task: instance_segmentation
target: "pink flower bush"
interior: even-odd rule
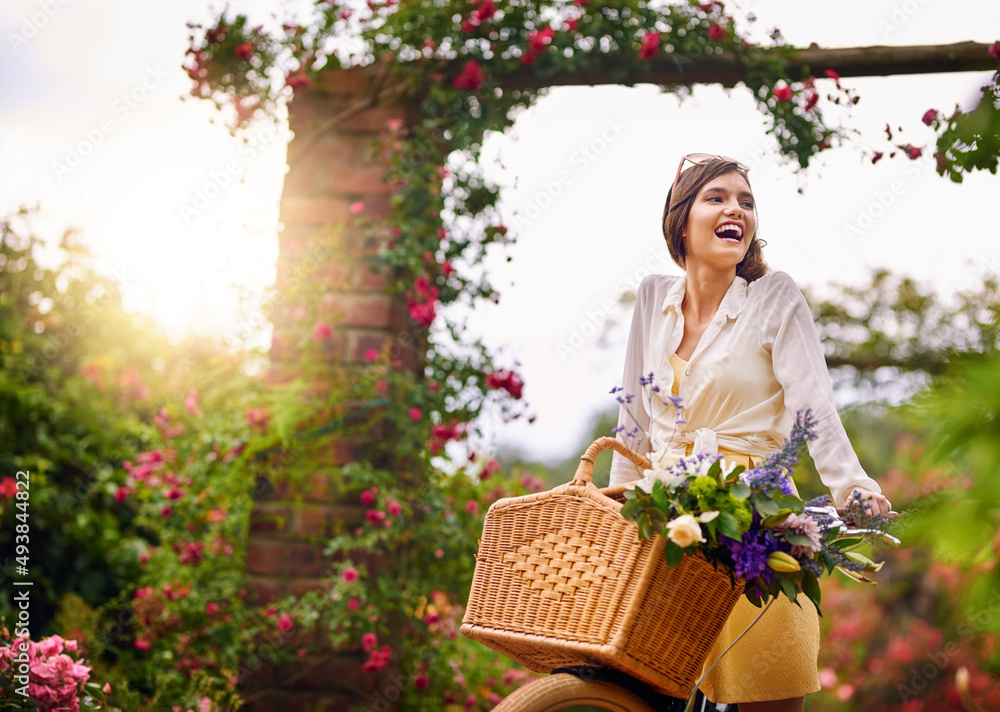
[[[11,498],[15,497],[17,491],[17,487],[14,478],[8,476],[3,478],[0,482],[0,496]]]
[[[75,653],[78,648],[76,640],[66,640],[56,634],[35,644],[28,638],[20,638],[12,640],[9,647],[0,647],[0,689],[22,687],[13,677],[22,663],[23,659],[15,665],[15,660],[20,656],[26,656],[29,668],[27,692],[39,712],[80,712],[80,698],[90,677],[91,669],[80,660],[76,660],[68,653]]]

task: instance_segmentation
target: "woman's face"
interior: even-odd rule
[[[720,269],[735,269],[745,256],[756,228],[753,197],[747,182],[741,173],[733,171],[719,176],[701,188],[693,201],[683,235],[686,253],[685,268],[690,269],[694,266],[702,266]]]

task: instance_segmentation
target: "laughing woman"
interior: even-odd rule
[[[838,506],[845,506],[854,490],[860,490],[863,505],[888,516],[890,508],[877,483],[865,474],[852,448],[837,413],[823,351],[804,297],[788,274],[768,271],[757,235],[757,213],[746,166],[733,159],[705,154],[692,154],[682,159],[664,207],[662,228],[671,257],[685,271],[682,277],[651,275],[640,284],[629,337],[622,384],[626,392],[643,393],[641,407],[621,410],[619,424],[626,432],[636,426],[650,435],[634,449],[644,453],[668,447],[683,452],[721,452],[729,463],[749,466],[779,449],[800,409],[811,408],[817,421],[816,436],[808,448],[821,477]],[[779,597],[761,619],[721,660],[700,687],[711,701],[739,705],[740,712],[800,712],[805,696],[819,690],[817,667],[819,628],[816,608],[804,599],[802,609]],[[753,622],[760,611],[742,597],[708,656],[708,666]],[[653,372],[661,391],[682,397],[686,424],[675,430],[672,408],[665,407],[640,387],[640,376]],[[642,477],[634,464],[616,453],[612,464],[611,485],[623,484]]]

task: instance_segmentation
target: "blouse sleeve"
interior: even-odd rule
[[[806,300],[790,276],[782,272],[775,272],[769,278],[769,293],[764,297],[771,308],[766,312],[763,336],[765,348],[770,346],[775,377],[783,389],[786,408],[792,416],[804,409],[811,408],[816,420],[816,438],[809,443],[809,449],[822,481],[831,491],[835,504],[843,506],[854,488],[880,493],[880,486],[864,472],[849,440],[836,408],[831,382],[822,347]]]
[[[632,394],[631,403],[623,403],[620,407],[617,438],[634,452],[645,455],[650,452],[650,444],[646,435],[650,429],[650,416],[645,406],[639,381],[642,374],[644,346],[647,339],[646,326],[652,283],[650,275],[641,282],[638,290],[626,350],[624,369],[621,385],[623,390],[620,395]],[[636,464],[614,451],[610,475],[610,485],[615,486],[639,479],[643,476]],[[629,436],[629,431],[635,435]]]

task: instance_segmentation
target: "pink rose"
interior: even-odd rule
[[[342,575],[342,579],[344,582],[349,584],[352,583],[358,579],[358,574],[357,570],[353,567],[349,567],[343,571]]]

